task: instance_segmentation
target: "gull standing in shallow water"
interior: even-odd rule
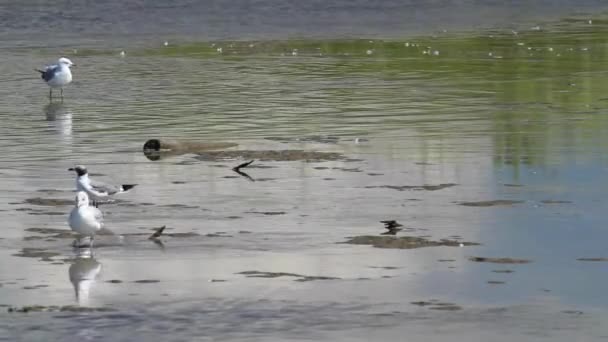
[[[89,177],[86,167],[81,165],[78,165],[73,168],[69,168],[68,171],[75,171],[77,175],[76,182],[76,187],[77,191],[84,191],[95,202],[113,195],[123,193],[128,191],[138,184],[125,184],[117,186],[91,180]]]
[[[69,217],[68,222],[72,230],[80,235],[79,239],[75,243],[75,247],[86,247],[87,245],[80,243],[82,237],[90,237],[90,242],[88,246],[92,247],[94,236],[103,226],[103,214],[98,208],[89,206],[89,198],[85,191],[80,191],[77,193],[75,206],[71,211]]]
[[[67,85],[72,82],[72,74],[70,68],[71,67],[76,65],[67,58],[63,57],[58,60],[57,64],[46,66],[44,70],[35,69],[41,73],[41,78],[48,84],[50,88],[49,94],[49,98],[52,102],[52,92],[53,88],[60,88],[61,99],[63,100],[63,87]]]

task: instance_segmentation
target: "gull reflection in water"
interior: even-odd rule
[[[63,139],[67,140],[71,140],[72,134],[72,112],[67,106],[62,103],[53,103],[55,102],[45,105],[44,110],[46,116],[46,120],[50,122],[49,123],[59,134]]]
[[[79,305],[87,306],[89,303],[90,290],[94,285],[99,274],[103,266],[94,258],[91,249],[86,249],[80,249],[73,263],[69,268],[69,278],[74,288],[77,301]]]

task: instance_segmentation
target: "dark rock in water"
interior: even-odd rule
[[[515,271],[507,269],[503,269],[505,270],[492,270],[492,272],[497,273],[504,273],[506,274],[515,272]]]
[[[207,237],[232,237],[234,236],[223,233],[209,233],[204,235]]]
[[[396,190],[400,191],[409,190],[419,191],[423,190],[428,191],[435,191],[459,185],[455,183],[443,183],[436,185],[424,185],[412,186],[408,185],[398,186],[389,185],[373,186],[367,186],[364,188],[384,188]]]
[[[487,283],[491,285],[501,285],[506,283],[504,281],[488,280]]]
[[[478,243],[470,242],[463,242],[444,239],[439,241],[435,241],[420,237],[405,236],[401,237],[385,236],[356,236],[344,242],[348,244],[367,245],[371,245],[378,248],[401,249],[410,249],[426,247],[446,246],[455,247],[479,245]]]
[[[490,263],[509,264],[524,264],[532,262],[533,261],[525,259],[505,258],[499,258],[479,257],[470,257],[469,260],[475,262],[486,262]]]
[[[137,280],[133,282],[136,283],[143,284],[148,283],[156,283],[160,282],[160,280],[150,279],[145,279],[141,280]]]
[[[580,315],[584,314],[584,312],[579,310],[565,310],[561,311],[562,313],[571,314]]]
[[[23,289],[28,290],[32,290],[42,288],[48,287],[50,285],[36,285],[32,286],[24,286]]]
[[[463,206],[476,207],[481,207],[502,206],[508,206],[516,204],[522,203],[525,201],[517,200],[489,200],[489,201],[467,202],[459,202],[458,204]]]
[[[346,172],[364,172],[361,169],[357,168],[351,168],[337,167],[333,167],[332,170],[340,170]]]
[[[432,310],[451,311],[455,311],[462,310],[462,307],[458,305],[441,305],[437,306],[430,307],[428,308]]]
[[[432,310],[436,310],[453,311],[460,310],[463,308],[458,305],[452,303],[444,302],[438,301],[440,300],[430,299],[432,300],[424,301],[418,301],[410,302],[410,305],[411,304],[422,307],[427,307]]]
[[[29,204],[43,206],[63,206],[74,205],[74,202],[75,203],[73,199],[67,200],[68,199],[63,199],[43,198],[37,197],[35,198],[29,198],[23,201],[24,204]]]
[[[275,211],[277,212],[271,211],[264,212],[254,211],[250,211],[245,213],[261,214],[271,216],[278,215],[282,215],[286,214],[286,212],[280,211]]]
[[[183,204],[168,204],[164,205],[160,205],[159,207],[167,208],[184,209],[199,209],[199,207],[198,206],[194,206]]]
[[[563,200],[542,200],[541,203],[544,204],[568,204],[572,203],[571,201]]]
[[[111,283],[115,284],[122,283],[123,281],[115,279],[110,280],[106,281],[107,283]]]

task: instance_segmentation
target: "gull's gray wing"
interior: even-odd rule
[[[120,191],[120,188],[113,185],[97,181],[91,180],[90,179],[90,184],[93,189],[98,192],[105,193],[109,194],[107,195],[112,195]]]
[[[59,65],[50,65],[52,66],[47,66],[44,71],[41,71],[41,76],[43,80],[47,82],[50,81],[61,68]]]

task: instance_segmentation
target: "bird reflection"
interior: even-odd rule
[[[68,116],[71,122],[71,113],[68,107],[64,103],[54,102],[48,104],[44,106],[44,112],[46,115],[46,120],[49,121],[64,120]]]
[[[94,284],[103,266],[93,257],[92,250],[87,248],[88,249],[79,249],[73,263],[69,268],[69,277],[75,291],[76,299],[79,305],[85,306],[89,304],[90,291]]]
[[[46,119],[49,123],[59,134],[62,138],[70,140],[72,136],[72,112],[67,106],[62,103],[57,102],[53,102],[46,105],[43,110],[45,114]]]

